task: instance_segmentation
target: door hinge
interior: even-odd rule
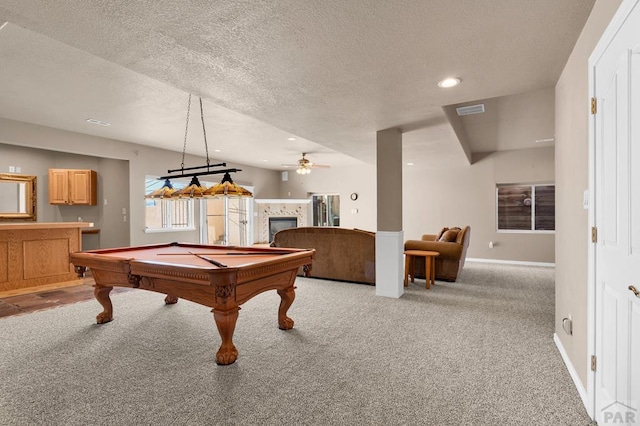
[[[597,360],[595,355],[592,355],[591,358],[591,371],[596,371]]]
[[[597,228],[596,226],[592,226],[591,231],[591,239],[593,243],[597,243]]]
[[[594,97],[592,97],[591,100],[591,114],[593,115],[597,113],[597,99]]]

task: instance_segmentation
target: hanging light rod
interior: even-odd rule
[[[158,180],[171,179],[175,179],[185,177],[195,177],[199,176],[219,174],[226,173],[233,173],[238,172],[243,170],[240,169],[233,168],[231,169],[225,169],[206,171],[190,173],[185,173],[173,175],[162,176],[158,178]],[[189,169],[184,169],[187,170]]]
[[[189,170],[194,170],[207,168],[208,169],[212,167],[226,167],[226,163],[222,163],[210,165],[196,166],[192,167],[175,169],[171,170],[167,170],[167,173],[172,173],[180,171]]]

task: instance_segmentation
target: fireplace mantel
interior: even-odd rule
[[[256,199],[254,200],[256,204],[307,204],[311,203],[311,199]]]

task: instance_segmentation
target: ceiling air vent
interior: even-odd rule
[[[484,104],[476,104],[478,105],[474,105],[461,107],[456,108],[457,114],[460,116],[470,115],[475,114],[484,113],[485,109]]]

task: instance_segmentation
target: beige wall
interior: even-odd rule
[[[403,161],[402,134],[399,129],[394,128],[376,132],[376,142],[377,193],[386,195],[377,199],[377,231],[396,232],[403,230],[403,210],[402,193],[399,189],[403,187],[403,175],[402,171]]]
[[[543,183],[554,182],[554,147],[525,150],[515,150],[482,155],[473,165],[447,169],[431,169],[405,166],[403,174],[403,227],[405,239],[419,239],[424,233],[434,233],[444,226],[468,225],[472,226],[472,236],[468,256],[476,258],[554,263],[554,234],[496,234],[495,215],[495,183]],[[346,168],[317,169],[308,175],[299,175],[290,171],[288,182],[283,182],[280,197],[285,198],[307,198],[310,193],[331,193],[340,195],[341,227],[376,230],[376,169],[372,164]],[[354,192],[359,194],[358,200],[352,202],[348,195]],[[495,249],[488,249],[488,241],[496,242]]]
[[[552,146],[525,150],[514,150],[474,156],[473,165],[436,170],[420,168],[415,166],[405,166],[404,175],[404,231],[405,239],[419,239],[424,234],[435,234],[444,226],[471,226],[471,237],[467,256],[475,258],[554,263],[554,234],[496,233],[495,187],[500,183],[554,183],[554,150]],[[494,249],[489,249],[489,241],[494,241]]]
[[[556,86],[556,218],[557,222],[556,257],[556,331],[586,390],[589,367],[588,361],[591,351],[587,345],[587,290],[589,234],[588,213],[582,206],[583,192],[589,186],[588,177],[588,58],[622,0],[598,0],[580,36]],[[573,317],[573,336],[567,335],[562,329],[561,320],[569,315]]]
[[[167,169],[177,167],[180,153],[0,119],[0,141],[27,146],[0,145],[0,170],[8,170],[8,165],[20,165],[25,173],[38,175],[38,212],[40,221],[74,221],[79,216],[101,228],[100,246],[105,247],[173,241],[198,241],[198,232],[144,234],[144,176],[165,174]],[[467,224],[472,226],[472,237],[468,255],[477,258],[542,262],[554,262],[553,235],[495,234],[495,184],[517,182],[554,182],[553,148],[540,148],[535,150],[502,152],[484,156],[472,165],[451,169],[428,170],[404,167],[403,224],[405,239],[419,238],[424,233],[434,233],[442,227]],[[359,166],[314,170],[311,174],[302,176],[290,170],[287,182],[280,181],[282,173],[242,166],[243,171],[233,176],[239,183],[255,186],[255,198],[308,198],[311,193],[340,194],[341,227],[376,230],[376,170],[374,165],[363,164]],[[47,201],[47,179],[46,170],[50,167],[89,168],[99,171],[99,206],[50,206]],[[202,158],[187,156],[187,165],[203,164]],[[129,212],[126,224],[122,219],[121,208]],[[488,240],[496,243],[494,249],[488,249]],[[358,193],[358,200],[350,200],[351,193]],[[110,159],[103,156],[113,156],[127,160]]]
[[[372,231],[376,231],[376,170],[374,165],[363,164],[359,166],[347,167],[335,167],[328,169],[314,169],[309,175],[299,175],[294,170],[288,171],[288,180],[281,183],[279,198],[290,199],[305,199],[314,194],[340,194],[340,226],[346,228],[357,228]],[[359,194],[357,200],[353,202],[349,196],[353,193]]]
[[[95,228],[101,230],[100,235],[83,236],[83,248],[88,249],[103,247],[125,246],[129,244],[129,228],[127,223],[123,223],[121,212],[123,207],[129,210],[128,181],[129,183],[129,166],[127,161],[107,159],[10,145],[0,144],[0,170],[7,172],[10,166],[20,166],[22,174],[37,176],[37,213],[39,222],[63,222],[76,221],[81,217],[83,221],[95,223]],[[107,205],[100,203],[95,206],[67,206],[49,205],[48,200],[48,168],[70,168],[95,170],[98,175],[98,199],[108,198],[111,202]]]
[[[181,158],[180,153],[125,142],[72,132],[0,118],[0,144],[6,144],[3,148],[9,151],[11,145],[47,150],[38,161],[39,191],[38,212],[40,222],[49,217],[51,221],[77,220],[77,216],[102,225],[101,217],[108,228],[101,230],[101,243],[106,234],[124,229],[129,235],[128,244],[136,245],[172,241],[199,242],[199,231],[163,233],[145,233],[145,176],[158,176],[166,174],[167,170],[179,167]],[[46,184],[47,180],[44,170],[49,167],[90,168],[98,171],[102,168],[103,173],[99,173],[99,203],[100,207],[73,207],[73,212],[67,208],[49,206],[44,197],[48,197]],[[280,172],[229,163],[228,168],[239,168],[243,171],[233,175],[234,182],[255,187],[255,198],[275,198],[279,192]],[[185,159],[185,166],[204,165],[205,159],[188,155]],[[26,164],[30,161],[26,152],[17,151],[15,165]],[[107,160],[123,160],[128,163],[127,174],[120,165]],[[104,188],[116,188],[108,192],[108,205],[104,207]],[[128,213],[127,223],[123,222],[121,208],[126,208]],[[114,240],[105,239],[109,244],[121,245]],[[105,186],[105,182],[117,182],[110,186]],[[22,165],[24,174],[29,171]],[[108,172],[110,181],[106,181]]]

